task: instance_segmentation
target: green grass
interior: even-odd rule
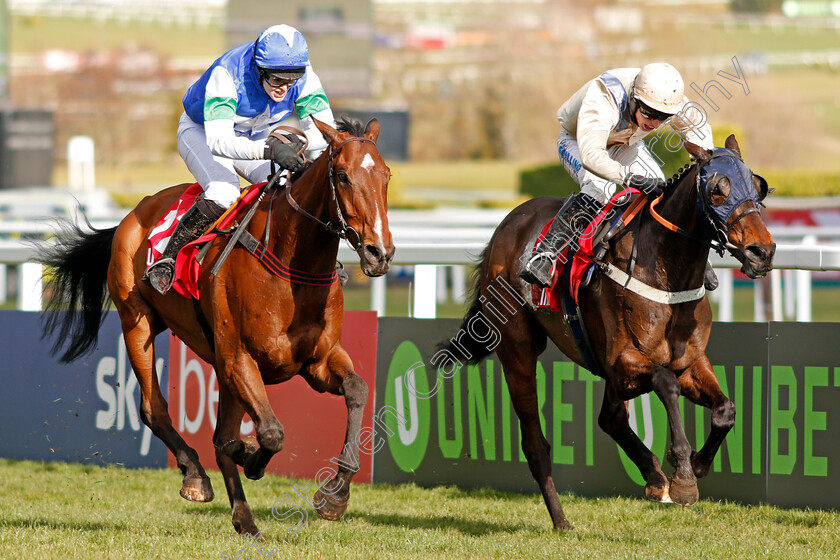
[[[549,518],[539,495],[517,495],[490,490],[464,491],[449,487],[424,489],[411,485],[354,485],[349,511],[338,523],[319,519],[309,503],[286,501],[287,505],[303,506],[308,521],[295,532],[300,515],[281,522],[271,516],[271,503],[293,492],[294,480],[268,475],[262,481],[244,481],[246,494],[267,541],[263,545],[266,556],[257,555],[246,540],[234,535],[220,474],[209,473],[218,494],[213,504],[194,504],[179,498],[180,474],[175,470],[141,470],[0,459],[0,475],[5,482],[0,487],[0,558],[89,559],[249,558],[244,553],[249,550],[255,558],[520,558],[740,558],[806,559],[835,558],[840,545],[840,515],[836,512],[782,509],[768,506],[747,506],[703,500],[692,508],[650,503],[638,497],[587,499],[565,494],[560,499],[575,530],[557,534],[550,530]]]

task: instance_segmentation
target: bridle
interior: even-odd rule
[[[330,195],[335,208],[337,226],[332,220],[324,221],[313,215],[301,207],[293,197],[291,191],[292,185],[286,186],[286,198],[291,207],[297,212],[321,225],[327,231],[341,239],[346,239],[357,253],[361,246],[361,238],[358,232],[352,227],[348,225],[343,215],[338,199],[335,184],[335,160],[344,146],[351,142],[369,142],[375,145],[373,140],[363,137],[350,137],[343,141],[331,151],[329,158],[329,171]],[[349,237],[351,232],[353,237]]]
[[[698,208],[703,214],[712,231],[707,237],[702,237],[675,225],[660,215],[655,208],[664,195],[659,197],[651,203],[650,208],[651,215],[662,225],[668,229],[713,249],[722,257],[726,250],[735,251],[739,249],[728,242],[728,234],[740,220],[753,213],[760,213],[759,206],[768,192],[766,180],[750,171],[751,174],[759,178],[762,189],[760,193],[756,195],[754,189],[742,189],[744,192],[729,203],[728,199],[736,195],[735,191],[731,192],[727,199],[729,211],[724,215],[715,209],[709,198],[710,187],[716,183],[719,172],[712,170],[711,177],[704,177],[704,170],[714,159],[723,157],[734,158],[736,168],[739,162],[748,171],[741,158],[733,151],[723,148],[716,148],[711,156],[696,165],[694,185],[697,192]],[[732,214],[746,202],[754,202],[753,207],[746,209],[730,221]]]

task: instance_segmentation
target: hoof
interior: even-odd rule
[[[573,527],[569,521],[564,517],[558,521],[554,526],[554,530],[559,532],[560,531],[569,531],[573,530]]]
[[[708,475],[711,465],[711,461],[704,461],[698,452],[692,452],[691,461],[692,469],[696,478],[702,478]]]
[[[231,459],[239,466],[243,466],[249,457],[255,454],[259,448],[257,440],[254,436],[249,436],[241,440],[233,440],[224,444],[221,449],[222,453]]]
[[[197,502],[211,502],[214,498],[214,492],[212,488],[211,482],[208,477],[197,477],[193,478],[184,478],[180,493],[181,497],[187,500]]]
[[[699,499],[699,492],[696,481],[693,476],[689,479],[679,478],[675,476],[671,481],[669,491],[670,498],[676,503],[682,506],[691,506],[697,503]]]
[[[247,503],[241,502],[233,507],[232,523],[236,531],[241,535],[249,535],[258,540],[265,540],[265,538],[255,525],[253,514]]]
[[[334,521],[339,520],[347,510],[348,504],[347,500],[342,501],[336,500],[333,496],[324,493],[319,489],[314,496],[313,501],[313,505],[319,516],[327,520]]]
[[[657,502],[664,503],[674,503],[670,497],[668,485],[656,485],[648,484],[645,488],[645,493],[646,499]]]

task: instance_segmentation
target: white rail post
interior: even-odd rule
[[[801,322],[809,322],[812,320],[811,305],[812,287],[811,282],[812,278],[812,274],[810,270],[796,270],[796,288],[797,292],[796,313],[796,321]],[[811,246],[816,245],[817,239],[815,235],[806,235],[803,239],[802,245]]]
[[[732,322],[734,317],[734,299],[733,274],[732,269],[726,268],[721,268],[718,274],[719,282],[719,286],[716,291],[718,294],[718,316],[717,320],[723,322]]]
[[[773,269],[770,274],[772,309],[772,320],[775,322],[780,322],[784,320],[783,314],[782,277],[782,272],[777,269]]]
[[[452,274],[452,293],[453,299],[456,303],[463,304],[466,298],[467,287],[465,266],[461,265],[456,265],[451,268]]]
[[[371,310],[376,311],[378,316],[384,316],[386,313],[386,307],[387,275],[382,276],[371,279]]]
[[[20,265],[19,270],[18,295],[18,309],[25,311],[40,311],[42,299],[42,267],[40,264],[27,262]]]
[[[436,318],[437,265],[422,264],[424,265],[415,265],[414,278],[413,316],[417,318]]]
[[[3,264],[0,264],[0,304],[7,302],[8,293],[7,271],[7,265]]]
[[[764,303],[765,295],[764,296],[765,286],[761,279],[757,279],[753,281],[754,292],[753,290],[754,300],[754,322],[766,322],[765,301]]]
[[[448,266],[437,266],[436,277],[437,288],[436,299],[436,303],[445,303],[447,300],[447,284]]]
[[[796,280],[796,270],[784,270],[783,274],[784,278],[783,286],[784,300],[784,314],[786,318],[791,319],[795,317],[796,301],[796,294],[795,290]]]
[[[84,191],[94,190],[95,186],[95,152],[94,141],[90,136],[78,135],[70,137],[67,147],[68,173],[68,185],[71,190]]]

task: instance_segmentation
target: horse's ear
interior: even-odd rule
[[[327,124],[320,121],[314,117],[310,117],[313,121],[318,129],[330,145],[338,144],[341,140],[339,136],[339,132]]]
[[[740,151],[739,146],[734,134],[730,134],[727,138],[725,142],[725,147],[735,153],[738,157],[742,157]]]
[[[373,118],[367,124],[365,130],[364,136],[372,141],[376,142],[380,132],[380,125],[377,119]]]
[[[712,152],[690,142],[686,141],[684,144],[686,150],[692,158],[693,161],[701,161],[709,158],[712,154]]]

